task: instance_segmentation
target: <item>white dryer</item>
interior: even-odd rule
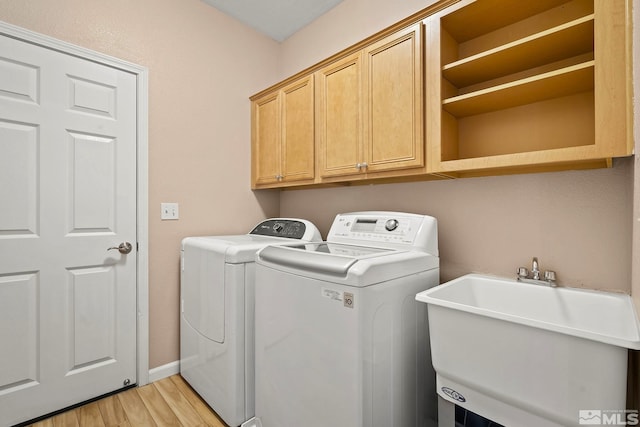
[[[309,221],[298,219],[268,219],[257,225],[250,233],[243,235],[188,237],[182,240],[181,265],[180,367],[180,374],[229,426],[237,426],[254,416],[254,305],[255,253],[265,245],[279,245],[322,240],[318,229]]]
[[[326,242],[302,244],[285,247],[268,246],[259,251],[256,260],[256,349],[256,417],[243,426],[282,427],[411,427],[436,425],[437,399],[435,392],[435,374],[431,367],[426,309],[414,300],[416,293],[439,284],[439,266],[436,219],[428,216],[390,212],[362,212],[337,215],[333,223]]]

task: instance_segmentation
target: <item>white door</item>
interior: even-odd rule
[[[0,36],[0,425],[12,425],[121,388],[136,381],[136,75],[5,36]],[[129,254],[107,249],[129,241],[134,248]]]

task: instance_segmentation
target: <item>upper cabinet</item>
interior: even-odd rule
[[[322,68],[316,73],[318,85],[317,138],[320,176],[323,181],[331,181],[332,177],[341,176],[341,180],[388,176],[383,173],[391,170],[393,175],[397,175],[398,171],[424,173],[425,160],[424,156],[423,71],[423,25],[418,23],[369,44],[362,49]]]
[[[314,183],[314,154],[315,150],[314,135],[314,86],[313,74],[295,81],[280,89],[269,92],[252,100],[252,188],[267,188]]]
[[[632,0],[443,0],[369,38],[252,97],[253,188],[262,188],[366,182],[376,179],[387,180],[429,179],[602,167],[610,166],[613,158],[633,154],[631,14]]]
[[[605,166],[615,157],[632,154],[631,125],[631,70],[628,55],[630,51],[630,2],[625,0],[537,0],[533,3],[513,0],[464,1],[427,19],[426,55],[427,113],[430,126],[427,136],[430,172],[461,176],[477,174]]]

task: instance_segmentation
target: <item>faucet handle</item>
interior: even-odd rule
[[[554,271],[548,270],[544,273],[545,280],[555,282],[556,280],[556,274]]]
[[[526,267],[519,267],[517,273],[518,276],[522,278],[527,278],[529,273]]]

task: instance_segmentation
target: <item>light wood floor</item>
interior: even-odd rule
[[[85,405],[33,424],[32,427],[104,427],[115,426],[124,427],[147,426],[182,426],[186,427],[197,426],[228,427],[179,375],[175,375],[138,388],[133,388],[128,390]]]

